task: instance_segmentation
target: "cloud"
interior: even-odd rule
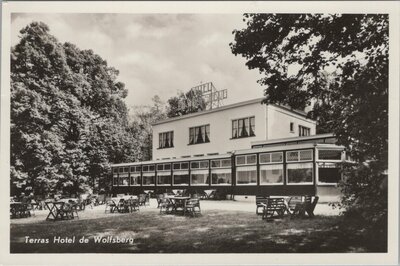
[[[119,80],[125,83],[129,92],[126,101],[129,106],[150,103],[152,97],[157,94],[165,101],[176,94],[179,90],[184,91],[203,82],[212,81],[218,89],[228,89],[229,98],[225,103],[230,103],[263,96],[263,89],[256,83],[260,76],[257,71],[248,70],[242,57],[236,57],[230,52],[229,43],[233,41],[232,29],[244,27],[240,14],[112,14],[16,14],[12,19],[12,34],[13,44],[18,42],[18,31],[32,21],[44,21],[50,28],[51,34],[55,35],[60,41],[73,43],[82,49],[91,49],[98,54],[112,66],[120,71]]]

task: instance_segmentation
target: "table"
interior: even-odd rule
[[[185,208],[186,200],[190,199],[190,197],[178,196],[167,196],[169,197],[165,197],[170,200],[173,206],[172,212],[177,212],[178,210],[180,208],[184,215],[185,211]]]
[[[212,195],[214,195],[216,191],[215,189],[211,190],[204,190],[206,197],[206,199],[210,199]]]
[[[68,204],[66,201],[63,200],[59,201],[49,201],[44,203],[49,211],[48,217],[47,215],[46,220],[53,220],[53,221],[65,219],[69,219],[68,213],[64,210],[66,204]]]
[[[119,197],[115,197],[111,198],[111,202],[112,201],[114,205],[111,206],[110,212],[112,212],[112,213],[116,210],[119,212],[131,212],[135,211],[139,209],[138,197],[137,196],[127,195],[125,196]]]

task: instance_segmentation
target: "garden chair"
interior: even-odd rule
[[[270,196],[256,196],[256,214],[259,215],[263,214],[264,205],[267,204],[269,197]],[[261,209],[261,212],[259,212],[259,209]]]
[[[287,210],[287,206],[285,202],[284,198],[269,198],[266,204],[264,204],[263,213],[263,214],[262,218],[268,221],[272,220],[274,218],[282,218],[285,213]]]
[[[168,214],[172,212],[174,208],[174,205],[172,201],[168,198],[165,197],[160,200],[159,209],[160,207],[160,214]]]
[[[201,214],[200,201],[199,199],[192,199],[194,198],[190,199],[185,202],[184,213],[188,213],[192,215],[193,216],[199,215]]]
[[[78,204],[75,202],[71,200],[69,200],[68,203],[64,204],[63,209],[63,211],[66,217],[69,219],[79,218],[78,211]]]
[[[118,212],[123,212],[121,213],[128,212],[129,212],[129,209],[128,204],[126,204],[124,199],[122,198],[118,200],[117,206]]]
[[[312,196],[305,196],[304,199],[304,201],[296,204],[294,209],[292,213],[292,217],[303,217],[307,216],[305,214],[307,213],[310,218],[314,217],[314,210],[319,199],[318,195],[314,197],[314,200],[312,200]]]
[[[156,200],[157,198],[157,208],[161,207],[160,206],[161,201],[164,197],[164,195],[162,194],[158,194]]]
[[[116,203],[111,199],[107,199],[106,202],[105,212],[106,214],[107,210],[109,210],[111,214],[112,213],[116,210],[118,211],[118,207]]]
[[[135,211],[139,211],[139,204],[138,199],[130,199],[128,200],[127,200],[131,212]]]

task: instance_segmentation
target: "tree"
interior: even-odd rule
[[[117,81],[118,71],[108,66],[107,62],[90,50],[80,50],[75,45],[68,43],[63,44],[50,34],[48,26],[40,22],[34,22],[21,30],[20,42],[12,48],[11,57],[11,187],[13,194],[22,189],[32,189],[36,194],[57,193],[76,193],[86,191],[91,188],[95,179],[106,176],[110,162],[121,162],[127,159],[132,160],[140,154],[135,148],[128,125],[127,110],[123,99],[128,95],[123,83]]]
[[[185,93],[181,92],[176,96],[172,97],[168,99],[167,114],[168,117],[175,117],[201,111],[206,109],[207,104],[205,100],[202,96],[202,91],[191,90]]]
[[[344,186],[345,197],[343,202],[348,211],[363,208],[360,202],[364,203],[364,218],[372,222],[373,209],[368,206],[385,210],[387,206],[387,194],[380,192],[380,186],[371,186],[366,184],[382,183],[385,179],[381,173],[387,168],[388,136],[388,15],[379,14],[244,14],[244,20],[248,27],[233,31],[235,41],[229,45],[233,53],[245,57],[247,61],[246,65],[251,69],[258,69],[265,76],[258,81],[265,89],[264,104],[274,103],[287,104],[294,108],[302,108],[313,103],[312,111],[308,115],[317,120],[319,126],[325,131],[332,131],[336,136],[339,144],[344,145],[350,155],[357,163],[356,167],[352,166],[345,170],[349,180]],[[366,174],[362,178],[357,172]],[[365,166],[369,168],[369,172],[364,170]],[[386,219],[384,214],[381,218]]]
[[[140,144],[139,144],[142,155],[141,159],[146,161],[152,159],[153,137],[152,128],[152,124],[159,121],[166,119],[167,117],[165,110],[165,105],[158,95],[155,95],[152,99],[153,105],[147,105],[137,106],[133,109],[134,113],[132,119],[132,127],[138,129],[135,134]]]

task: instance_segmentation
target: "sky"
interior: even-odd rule
[[[91,49],[107,61],[109,65],[114,67],[120,71],[119,81],[123,82],[128,90],[126,102],[129,107],[147,104],[151,104],[151,98],[157,94],[164,101],[171,97],[176,95],[178,91],[187,91],[194,86],[211,81],[218,90],[228,89],[228,97],[222,104],[228,104],[264,96],[263,89],[256,81],[261,77],[258,70],[248,70],[243,57],[233,55],[229,46],[234,37],[232,33],[233,29],[240,29],[245,27],[241,14],[57,14],[45,14],[20,13],[12,15],[11,32],[12,45],[19,43],[19,31],[33,21],[42,21],[48,25],[51,33],[61,42],[69,42],[75,44],[81,49]]]

